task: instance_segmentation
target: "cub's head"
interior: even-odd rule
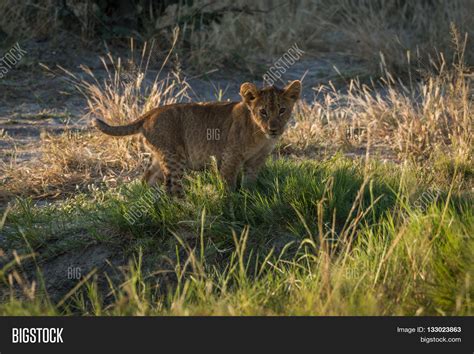
[[[290,118],[293,107],[300,95],[301,91],[301,82],[297,80],[290,82],[283,90],[273,86],[266,87],[260,90],[252,83],[242,83],[240,90],[240,94],[244,102],[249,108],[253,120],[266,136],[269,139],[274,139],[282,135],[285,129],[286,125]]]

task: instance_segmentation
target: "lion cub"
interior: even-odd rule
[[[241,102],[219,102],[175,104],[155,108],[130,124],[123,126],[111,126],[100,120],[95,121],[96,127],[104,133],[113,136],[123,136],[141,133],[152,152],[153,159],[144,176],[144,180],[150,185],[160,182],[164,183],[169,193],[182,195],[181,180],[186,168],[197,170],[202,169],[210,161],[210,156],[215,156],[220,173],[229,188],[234,190],[240,169],[244,170],[244,179],[251,182],[256,179],[258,172],[273,149],[278,139],[282,134],[290,118],[293,107],[301,92],[301,81],[293,81],[283,89],[272,86],[259,89],[252,83],[243,83],[240,88]]]

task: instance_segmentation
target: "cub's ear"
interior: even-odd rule
[[[283,96],[284,96],[294,101],[295,101],[299,98],[301,91],[301,82],[298,80],[297,80],[290,82],[284,89]]]
[[[257,87],[252,83],[246,82],[241,85],[240,90],[240,94],[243,100],[248,103],[256,98],[258,94],[258,92]]]

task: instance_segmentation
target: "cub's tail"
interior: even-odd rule
[[[108,135],[115,136],[124,136],[136,134],[140,132],[145,120],[146,119],[140,118],[135,121],[127,125],[119,126],[111,126],[105,122],[99,119],[95,119],[94,124],[100,131]]]

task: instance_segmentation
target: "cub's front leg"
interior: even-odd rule
[[[235,190],[236,186],[237,176],[243,164],[243,156],[241,152],[236,149],[229,148],[224,151],[222,158],[222,162],[220,168],[220,173],[225,182],[228,189],[231,190]]]
[[[244,182],[243,180],[244,185],[249,185],[254,184],[256,180],[260,171],[264,165],[266,160],[270,154],[273,149],[273,146],[262,149],[257,155],[251,158],[244,163]]]

